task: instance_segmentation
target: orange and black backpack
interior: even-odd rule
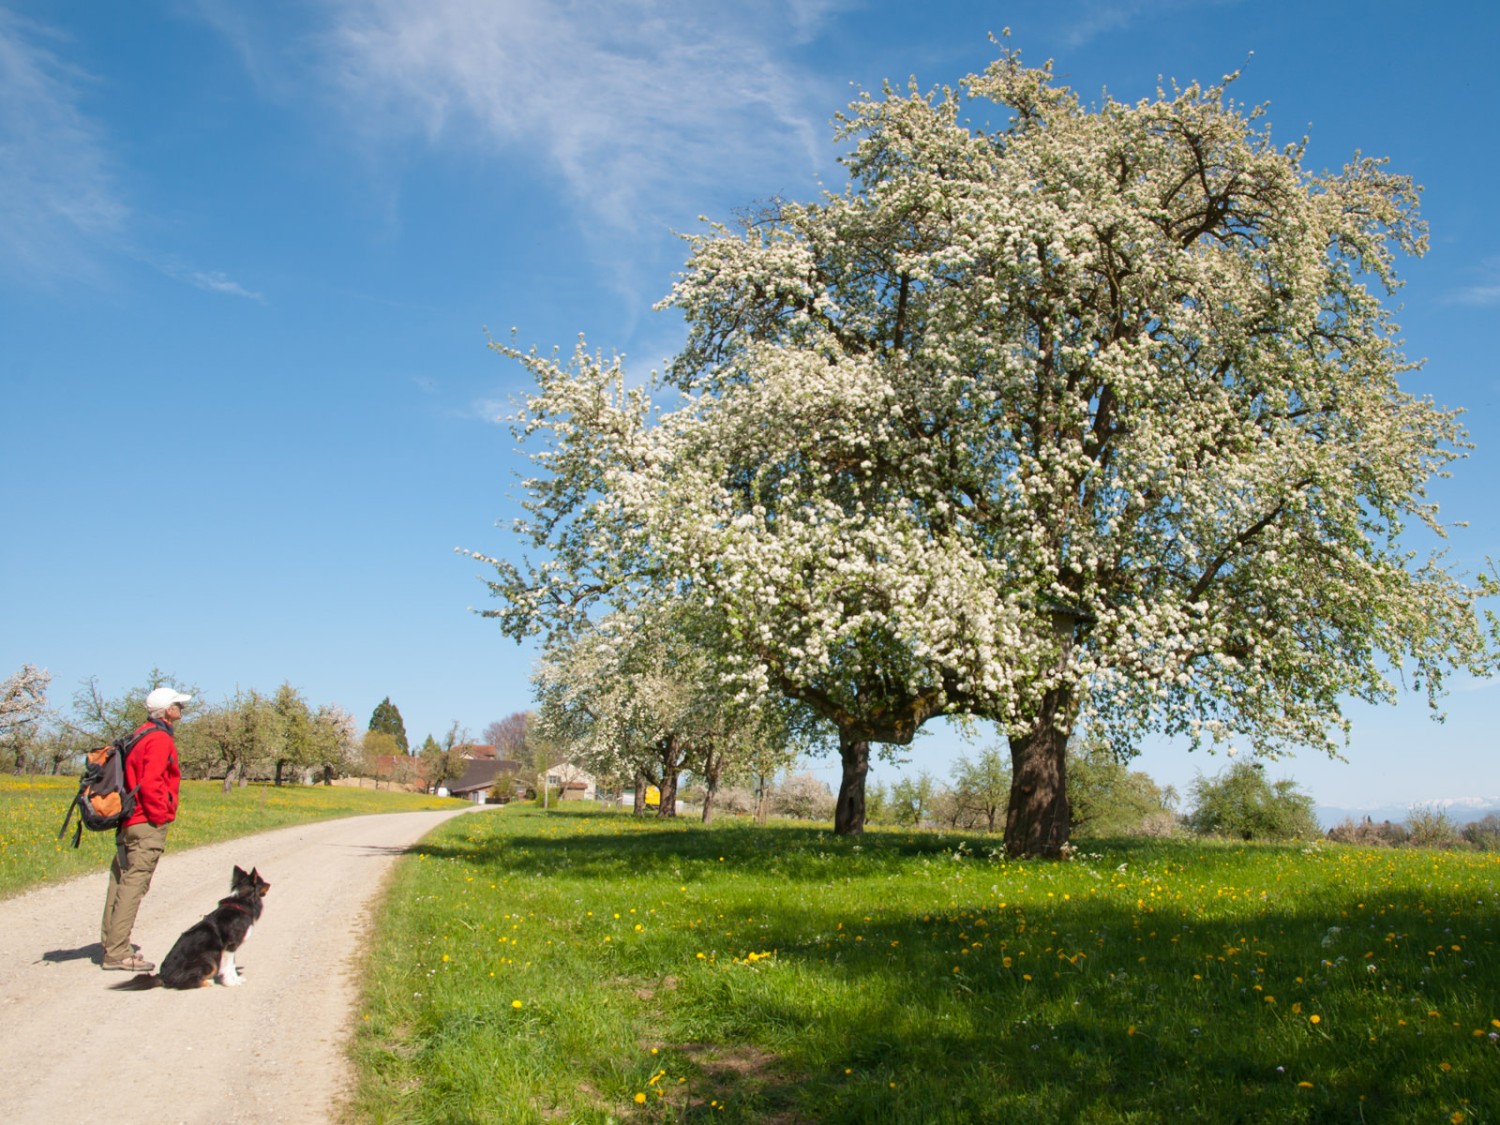
[[[170,731],[166,726],[153,721],[136,733],[118,738],[109,744],[87,754],[77,793],[70,804],[57,838],[63,839],[75,810],[79,817],[72,844],[76,849],[80,844],[82,830],[86,827],[94,832],[118,829],[135,811],[137,789],[126,789],[125,761],[129,752],[141,738],[155,730]]]

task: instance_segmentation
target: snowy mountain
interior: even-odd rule
[[[1352,808],[1316,805],[1314,811],[1321,826],[1326,830],[1348,819],[1358,822],[1367,817],[1377,823],[1388,820],[1398,824],[1405,822],[1414,810],[1428,808],[1445,812],[1455,824],[1460,825],[1481,819],[1490,814],[1500,815],[1500,797],[1470,797],[1466,798],[1443,798],[1398,805]]]

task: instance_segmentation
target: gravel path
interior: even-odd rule
[[[246,979],[241,987],[130,993],[108,989],[129,975],[99,969],[98,927],[107,883],[107,871],[0,902],[0,1120],[10,1125],[92,1120],[118,1125],[297,1125],[333,1122],[352,1073],[345,1055],[356,998],[355,967],[373,904],[396,857],[442,821],[470,810],[365,816],[322,822],[179,852],[169,843],[138,916],[133,939],[147,958],[158,964],[180,932],[207,913],[228,890],[232,866],[256,867],[271,885],[262,918],[236,960]]]

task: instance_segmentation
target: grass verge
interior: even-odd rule
[[[367,976],[354,1047],[361,1077],[350,1113],[361,1123],[685,1122],[792,1123],[1257,1122],[1492,1122],[1500,1110],[1500,861],[1493,854],[1208,845],[1196,841],[1100,842],[1068,864],[1006,862],[992,837],[879,831],[842,839],[819,827],[691,824],[516,807],[446,823],[399,865]]]
[[[222,782],[182,782],[179,815],[171,830],[171,849],[176,850],[311,821],[359,814],[456,807],[453,799],[405,793],[330,786],[247,786],[222,793]],[[37,885],[103,870],[108,866],[114,847],[114,833],[84,832],[78,849],[73,849],[71,824],[65,840],[56,836],[78,785],[76,777],[0,775],[0,899]]]

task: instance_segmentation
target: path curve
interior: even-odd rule
[[[237,959],[246,979],[242,987],[132,993],[108,989],[129,976],[100,970],[98,932],[108,871],[43,888],[0,902],[0,1121],[25,1125],[92,1119],[118,1125],[320,1125],[333,1121],[353,1075],[345,1053],[357,996],[356,966],[373,904],[396,858],[443,821],[475,809],[360,816],[287,828],[210,846],[165,852],[138,917],[132,940],[157,964],[180,934],[227,894],[232,866],[257,867],[271,885],[263,916]]]

